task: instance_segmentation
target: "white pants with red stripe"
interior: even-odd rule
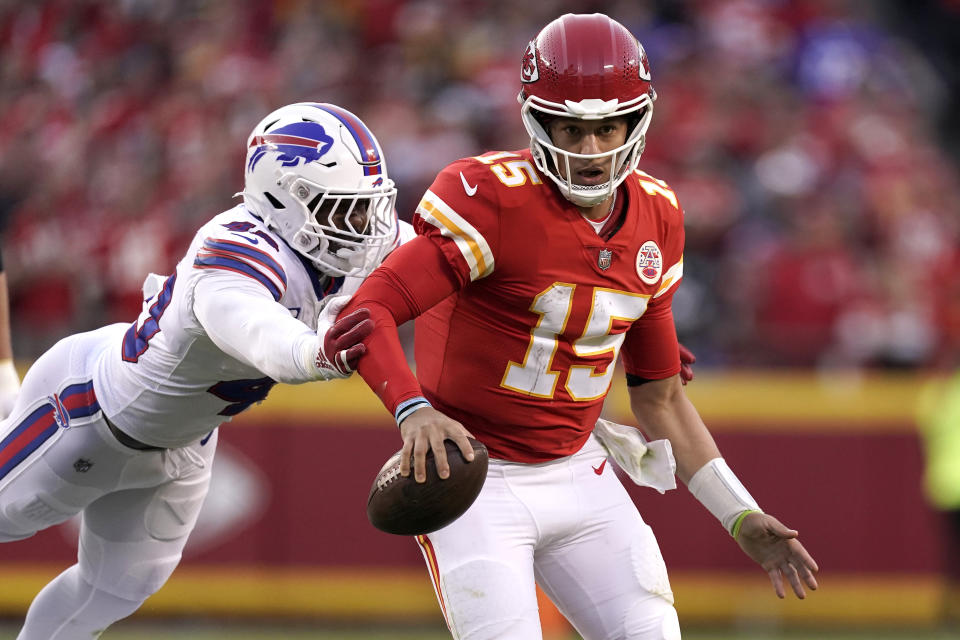
[[[614,639],[679,640],[680,632],[667,573],[656,539],[622,486],[598,441],[592,436],[577,454],[544,464],[520,464],[491,459],[487,479],[478,499],[460,519],[438,531],[418,538],[450,631],[456,640],[535,640],[542,637],[534,584],[538,584],[586,640]]]
[[[163,585],[177,565],[208,490],[217,434],[178,450],[140,451],[122,445],[109,429],[97,401],[91,381],[92,357],[99,338],[98,331],[63,339],[35,362],[25,377],[12,414],[0,424],[0,542],[16,541],[82,513],[78,562],[45,587],[32,604],[19,639],[62,640],[97,637],[104,627],[136,610],[143,601]]]

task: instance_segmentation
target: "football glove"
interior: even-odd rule
[[[360,358],[366,351],[366,346],[361,342],[372,333],[374,326],[367,308],[360,308],[341,318],[336,318],[350,300],[349,296],[338,296],[331,299],[323,308],[318,316],[317,331],[318,344],[312,358],[311,364],[317,379],[347,378],[355,370]]]

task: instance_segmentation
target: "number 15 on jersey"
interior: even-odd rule
[[[626,334],[625,327],[641,317],[646,309],[650,296],[598,287],[586,288],[592,296],[589,316],[580,337],[568,345],[564,341],[577,287],[575,284],[556,282],[536,296],[529,310],[539,315],[539,320],[531,330],[528,345],[522,362],[509,361],[500,386],[523,394],[544,398],[554,398],[563,370],[553,369],[558,350],[565,347],[571,351],[571,362],[590,357],[604,356],[605,371],[596,373],[599,364],[572,364],[567,368],[564,388],[574,401],[590,401],[603,397],[609,388],[617,356]],[[615,321],[622,321],[622,331],[612,332]]]

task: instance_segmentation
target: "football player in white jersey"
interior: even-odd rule
[[[360,342],[373,327],[365,309],[333,321],[347,297],[331,298],[365,276],[401,238],[394,208],[396,189],[388,176],[380,144],[359,118],[338,106],[318,103],[300,103],[279,108],[258,124],[248,139],[243,203],[215,217],[198,230],[186,254],[167,277],[150,275],[144,285],[145,302],[138,320],[67,337],[41,356],[26,374],[12,411],[0,425],[0,541],[16,541],[82,513],[78,561],[43,588],[29,609],[20,640],[94,639],[112,623],[131,614],[168,579],[178,563],[208,489],[219,424],[265,398],[276,382],[297,383],[348,377],[366,348]]]

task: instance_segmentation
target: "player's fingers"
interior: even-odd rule
[[[793,539],[798,537],[798,531],[787,527],[774,517],[764,513],[765,527],[768,532],[782,539]]]
[[[341,335],[331,340],[331,335],[327,337],[334,349],[338,350],[347,349],[361,342],[365,339],[373,332],[374,324],[372,320],[366,319]]]
[[[442,479],[447,479],[450,474],[450,470],[449,463],[447,459],[446,450],[444,443],[444,439],[442,435],[431,439],[431,449],[433,453],[438,476]]]
[[[785,563],[781,568],[781,574],[785,576],[790,584],[796,596],[800,599],[805,599],[806,594],[796,568],[791,563]]]
[[[696,362],[696,356],[687,348],[683,345],[678,343],[678,349],[681,362],[683,365],[692,364]]]
[[[778,567],[769,570],[768,574],[776,594],[778,598],[782,599],[785,598],[785,592],[782,581],[782,576]]]
[[[794,557],[792,560],[795,565],[807,567],[814,572],[819,572],[819,566],[802,544],[798,541],[795,542],[790,542],[791,553]]]
[[[337,359],[338,368],[344,373],[348,374],[355,370],[360,359],[366,352],[366,346],[362,343],[353,346],[348,349],[338,352]]]
[[[364,308],[359,308],[335,322],[327,333],[327,339],[338,341],[357,327],[370,319],[370,313],[368,309]],[[371,325],[370,332],[374,328]]]
[[[472,444],[468,441],[469,434],[466,430],[461,428],[461,430],[454,434],[448,436],[448,438],[454,441],[459,448],[461,453],[466,461],[469,462],[473,461],[475,456]]]
[[[428,438],[422,436],[416,438],[413,448],[413,469],[416,482],[421,483],[425,482],[426,478],[426,453],[430,446]]]
[[[681,365],[680,375],[681,383],[685,385],[694,378],[693,368],[686,364]]]
[[[415,439],[411,438],[404,441],[401,451],[400,466],[400,470],[401,476],[406,477],[410,476],[411,466],[411,462],[413,454],[414,440]]]
[[[802,580],[811,590],[818,590],[818,583],[811,569],[808,565],[797,565],[797,570]]]

